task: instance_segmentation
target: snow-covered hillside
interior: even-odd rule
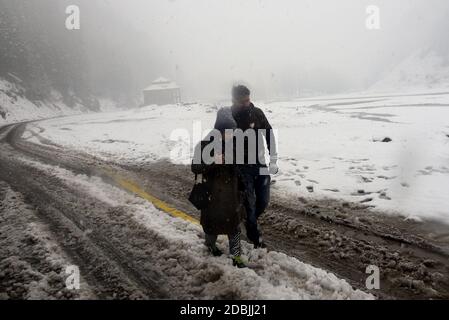
[[[432,89],[441,90],[449,90],[449,56],[437,50],[427,49],[423,49],[417,51],[409,56],[391,70],[384,74],[382,78],[371,87],[369,91],[374,92],[425,92]]]
[[[5,124],[38,119],[58,117],[59,116],[83,113],[92,112],[77,101],[73,107],[70,107],[64,103],[61,94],[54,90],[50,98],[43,101],[31,101],[25,97],[25,90],[20,84],[20,79],[15,83],[0,78],[0,125]],[[100,109],[103,111],[117,110],[115,103],[107,99],[99,99]]]

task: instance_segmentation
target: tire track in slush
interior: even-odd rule
[[[103,299],[162,299],[176,296],[176,292],[170,292],[170,288],[162,289],[165,287],[162,275],[148,269],[143,270],[134,262],[146,257],[133,257],[122,245],[127,240],[140,237],[141,242],[151,246],[151,242],[143,227],[136,223],[128,229],[121,228],[122,234],[117,234],[114,224],[118,222],[116,216],[132,221],[132,216],[126,212],[116,212],[121,209],[113,208],[97,199],[79,193],[63,184],[55,177],[47,176],[42,172],[26,166],[15,160],[18,154],[11,149],[5,149],[5,144],[1,144],[2,151],[0,157],[0,178],[24,196],[26,202],[34,205],[38,216],[49,228],[66,252],[80,268],[88,283],[95,287],[97,296]],[[11,143],[18,135],[17,130],[23,129],[23,125],[9,126],[0,129],[0,134],[7,134],[1,140]]]

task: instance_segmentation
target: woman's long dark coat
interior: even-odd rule
[[[235,234],[245,213],[243,202],[243,189],[240,180],[237,166],[224,164],[213,164],[209,165],[201,164],[192,164],[192,172],[196,174],[202,174],[203,179],[207,185],[208,189],[211,194],[209,204],[206,208],[201,210],[201,224],[205,233],[214,235],[225,234]]]

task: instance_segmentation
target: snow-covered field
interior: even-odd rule
[[[281,172],[275,177],[274,193],[285,196],[330,197],[363,203],[396,214],[415,219],[434,219],[449,223],[449,93],[438,93],[434,91],[428,94],[401,96],[368,95],[339,96],[281,102],[254,103],[264,110],[273,127],[278,130],[280,161]],[[73,116],[61,119],[48,120],[31,125],[23,137],[39,143],[45,143],[47,139],[59,144],[94,154],[100,157],[126,163],[139,163],[158,160],[165,158],[174,162],[189,163],[190,154],[173,154],[182,145],[193,147],[194,132],[200,123],[203,134],[213,126],[217,106],[204,104],[193,105],[149,106],[128,111]],[[180,139],[178,133],[189,134],[190,139]],[[388,137],[391,142],[381,142]]]

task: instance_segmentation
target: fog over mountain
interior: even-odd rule
[[[337,2],[328,0],[301,1],[235,0],[225,1],[195,0],[159,1],[153,0],[115,1],[99,0],[60,0],[18,1],[0,0],[1,12],[0,63],[0,76],[11,79],[11,73],[21,79],[30,99],[39,99],[49,95],[52,89],[60,91],[69,105],[76,98],[93,110],[98,109],[97,97],[109,97],[124,106],[138,105],[142,89],[160,75],[179,82],[184,100],[200,100],[226,98],[233,83],[244,82],[251,86],[256,97],[262,99],[293,97],[310,93],[333,93],[364,90],[388,76],[391,70],[423,48],[447,59],[449,48],[446,33],[448,29],[449,3],[444,0],[371,1],[349,0]],[[81,30],[68,31],[65,27],[65,8],[71,4],[79,5],[81,13]],[[377,5],[380,10],[380,30],[368,30],[365,26],[367,5]]]

